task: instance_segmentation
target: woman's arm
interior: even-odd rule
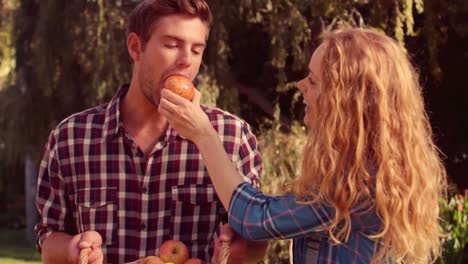
[[[229,211],[231,224],[237,233],[248,239],[260,239],[292,237],[310,232],[315,232],[321,227],[327,224],[333,212],[329,207],[324,207],[317,204],[313,207],[296,203],[296,197],[292,195],[275,197],[267,197],[244,181],[227,155],[220,139],[205,113],[199,107],[200,94],[197,90],[193,103],[176,95],[171,92],[162,90],[159,110],[168,120],[170,124],[179,134],[195,143],[199,149],[217,194],[225,208]]]
[[[298,203],[294,194],[273,197],[265,195],[251,187],[249,184],[242,183],[235,189],[230,203],[229,214],[229,222],[232,228],[243,237],[250,240],[273,239],[283,239],[307,236],[320,231],[329,224],[335,211],[330,207],[323,206],[318,203],[313,205]]]
[[[228,210],[232,193],[237,186],[244,181],[237,171],[234,165],[229,158],[216,131],[211,126],[211,131],[204,136],[197,139],[195,143],[199,149],[206,167],[210,176],[217,194],[226,210]]]

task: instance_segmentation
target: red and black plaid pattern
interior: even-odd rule
[[[37,205],[41,218],[40,222],[36,227],[39,250],[44,239],[54,231],[62,231],[73,235],[85,231],[94,230],[102,234],[105,263],[123,263],[133,261],[145,256],[158,254],[157,250],[163,241],[171,239],[182,240],[189,248],[191,256],[210,261],[213,251],[214,240],[217,236],[216,231],[222,218],[226,213],[214,190],[198,149],[193,143],[180,137],[170,126],[164,135],[159,139],[150,155],[146,157],[133,140],[125,131],[119,119],[119,102],[129,89],[122,87],[109,103],[73,115],[63,121],[50,135],[40,166],[38,182]],[[247,181],[255,187],[259,187],[259,174],[262,168],[262,162],[256,146],[256,140],[247,123],[232,115],[221,110],[202,106],[217,131],[227,152]]]

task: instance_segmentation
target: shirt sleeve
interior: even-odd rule
[[[261,156],[257,148],[257,141],[255,135],[251,131],[250,126],[246,122],[242,122],[241,133],[241,139],[238,152],[239,158],[236,164],[237,169],[242,175],[245,181],[249,182],[255,189],[259,189],[260,185],[259,176],[263,168]]]
[[[334,213],[333,208],[322,206],[318,204],[310,205],[297,203],[295,195],[289,195],[272,197],[264,195],[245,182],[240,184],[234,191],[231,197],[229,212],[229,222],[234,230],[244,238],[250,240],[279,239],[287,239],[302,236],[321,231],[323,227],[328,225]]]
[[[54,131],[50,134],[48,142],[45,147],[39,169],[37,188],[36,204],[39,214],[40,219],[38,224],[35,227],[35,231],[37,235],[36,244],[37,249],[41,251],[43,241],[55,231],[62,231],[71,234],[76,234],[76,229],[65,223],[69,223],[69,211],[67,208],[67,201],[64,180],[60,172],[60,166],[57,154],[57,149],[56,132]]]

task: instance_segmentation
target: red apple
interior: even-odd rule
[[[163,260],[166,264],[168,262],[176,264],[184,264],[185,261],[188,260],[189,256],[188,248],[186,246],[183,242],[176,240],[169,240],[167,241],[166,241],[160,246],[159,251],[159,258]]]
[[[160,257],[153,256],[149,256],[144,258],[138,263],[141,264],[164,264],[164,261],[159,258]]]
[[[193,84],[190,80],[183,76],[179,75],[172,75],[165,80],[164,84],[164,88],[169,90],[185,98],[190,101],[193,99],[195,92],[195,88]]]
[[[205,262],[198,258],[192,258],[188,260],[183,264],[205,264]]]

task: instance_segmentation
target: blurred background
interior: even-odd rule
[[[262,189],[267,193],[279,194],[283,181],[298,174],[301,151],[305,141],[305,129],[301,122],[303,115],[302,97],[293,83],[304,76],[311,53],[319,42],[320,32],[325,28],[333,28],[345,24],[373,26],[395,38],[408,52],[413,62],[419,69],[428,113],[433,127],[435,141],[445,156],[444,160],[452,187],[449,197],[441,202],[443,226],[448,235],[444,240],[444,256],[438,263],[467,263],[468,223],[468,202],[466,190],[468,185],[468,0],[461,0],[209,0],[214,19],[203,64],[196,82],[203,95],[204,103],[222,108],[238,115],[250,123],[259,141],[259,145],[265,164]],[[139,1],[129,0],[0,0],[0,263],[40,263],[40,257],[34,248],[33,226],[37,221],[35,194],[38,163],[49,132],[63,119],[71,114],[105,102],[110,99],[119,86],[130,81],[131,61],[127,53],[125,32],[126,16]],[[268,258],[264,263],[289,263],[288,240],[270,243]]]

